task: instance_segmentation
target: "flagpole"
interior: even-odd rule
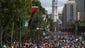
[[[30,36],[31,32],[31,27],[30,29],[31,21],[33,16],[36,11],[36,9],[39,7],[37,6],[32,6],[30,13],[29,11],[30,19],[28,22],[28,27],[30,31],[29,30],[30,39],[31,41],[31,34]]]

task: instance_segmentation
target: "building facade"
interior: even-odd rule
[[[78,28],[79,34],[81,32],[85,32],[85,0],[76,0],[77,6],[77,18],[78,24]]]
[[[52,16],[54,23],[55,33],[57,30],[58,25],[57,27],[58,23],[57,25],[58,16],[58,12],[57,7],[58,9],[57,4],[58,1],[57,0],[52,0]]]
[[[84,20],[85,18],[85,0],[76,0],[77,6],[77,15],[78,17],[78,12],[80,12],[80,21]]]
[[[64,6],[62,14],[62,25],[63,29],[65,29],[68,28],[66,29],[72,28],[74,23],[75,23],[76,19],[76,2],[74,0],[71,0],[67,1],[67,2]]]
[[[65,4],[62,12],[62,29],[65,29],[66,28],[67,16],[67,6],[66,8],[67,4]]]
[[[69,1],[66,3],[67,13],[67,22],[74,22],[76,19],[76,2],[74,1]]]
[[[58,9],[57,4],[58,1],[57,0],[52,0],[52,13],[53,17],[52,17],[55,23],[57,21],[58,17],[58,12],[57,7]]]

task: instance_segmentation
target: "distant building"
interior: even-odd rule
[[[74,1],[69,1],[66,3],[67,13],[67,22],[74,22],[76,19],[76,2]]]
[[[65,3],[62,13],[62,29],[65,29],[66,28],[67,16],[67,6],[66,8],[67,5]]]
[[[55,20],[53,21],[56,22],[58,18],[58,12],[57,8],[58,10],[57,3],[59,1],[55,0],[52,0],[52,13],[53,17],[51,17]]]
[[[58,14],[60,20],[62,20],[62,14],[60,14],[62,13]]]
[[[67,28],[72,28],[72,24],[76,21],[76,2],[74,0],[71,0],[67,1],[67,2],[64,6],[62,14],[62,25],[64,29]]]
[[[58,12],[57,8],[58,10],[57,4],[58,0],[52,0],[52,18],[54,22],[55,33],[57,30],[58,25],[56,24],[58,24],[57,19],[58,21]]]
[[[77,15],[78,17],[78,12],[80,12],[80,21],[83,20],[85,20],[85,0],[76,0],[77,6]]]
[[[77,6],[77,21],[79,22],[78,29],[79,32],[85,32],[85,0],[76,0]]]

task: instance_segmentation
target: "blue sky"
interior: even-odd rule
[[[40,0],[41,4],[48,12],[48,14],[52,13],[52,0]],[[65,4],[67,0],[58,0],[58,12],[61,13],[64,5]]]

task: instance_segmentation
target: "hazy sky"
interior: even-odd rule
[[[42,6],[47,10],[49,14],[52,13],[52,0],[40,0]],[[67,0],[58,0],[58,12],[61,13],[64,5],[65,4]]]

